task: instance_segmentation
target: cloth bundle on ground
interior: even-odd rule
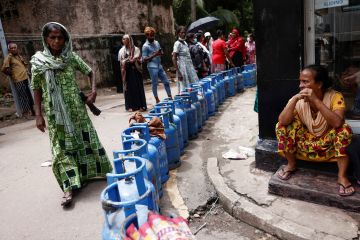
[[[155,116],[153,116],[151,120],[147,122],[147,121],[144,117],[140,112],[136,112],[130,117],[129,121],[129,125],[132,126],[134,122],[135,123],[147,123],[149,127],[150,135],[158,137],[164,140],[166,139],[166,137],[164,125],[161,120],[161,119]]]
[[[136,229],[135,225],[131,224],[128,228],[126,232],[128,239],[137,240],[143,239],[154,240],[160,239],[161,240],[196,240],[195,236],[191,232],[185,219],[181,217],[173,218],[169,218],[149,211],[148,218],[148,222],[144,223],[139,229]]]

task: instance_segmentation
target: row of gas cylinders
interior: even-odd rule
[[[105,221],[102,233],[102,238],[107,240],[122,239],[125,235],[125,229],[132,223],[139,227],[147,221],[147,215],[149,211],[159,212],[159,200],[163,194],[162,186],[169,178],[169,170],[177,168],[181,165],[180,156],[184,153],[185,147],[189,145],[190,140],[196,138],[209,116],[213,116],[220,105],[224,102],[226,98],[244,90],[244,76],[250,71],[255,70],[255,66],[248,67],[249,70],[245,70],[245,66],[241,68],[233,68],[229,70],[211,75],[202,79],[198,82],[190,85],[172,99],[165,99],[159,103],[144,117],[148,120],[155,116],[160,118],[164,124],[166,139],[150,135],[148,123],[136,123],[122,131],[121,137],[123,150],[113,151],[114,163],[114,172],[106,175],[108,185],[101,194],[101,201],[105,216]]]

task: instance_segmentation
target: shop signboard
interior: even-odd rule
[[[349,0],[315,0],[315,9],[317,10],[319,9],[330,8],[342,6],[348,6],[349,4]]]

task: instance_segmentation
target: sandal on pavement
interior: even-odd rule
[[[66,207],[70,205],[72,201],[72,198],[73,196],[71,192],[67,192],[63,194],[65,195],[62,197],[61,206]]]
[[[355,190],[353,186],[351,185],[353,184],[350,184],[345,187],[343,184],[339,183],[338,182],[339,188],[338,195],[339,193],[339,195],[344,197],[346,196],[350,196],[355,193]],[[349,191],[347,193],[347,190],[351,190]]]
[[[285,181],[290,179],[292,176],[297,170],[298,169],[289,170],[285,170],[285,167],[283,168],[279,171],[277,173],[277,177],[280,179]]]

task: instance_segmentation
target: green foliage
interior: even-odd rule
[[[205,17],[212,15],[210,14],[202,7],[198,5],[196,5],[196,15],[197,19]]]
[[[196,13],[197,19],[208,16],[215,16],[220,19],[220,23],[218,27],[228,32],[234,27],[237,27],[243,35],[254,31],[253,22],[253,4],[252,0],[224,0],[220,1],[216,0],[197,0]],[[174,13],[175,21],[177,25],[184,25],[186,26],[191,23],[190,15],[191,13],[191,0],[173,0],[173,9]]]
[[[232,11],[225,9],[219,8],[219,9],[211,13],[211,15],[216,17],[220,19],[220,22],[217,28],[223,29],[226,33],[227,32],[231,31],[232,28],[240,26],[239,25],[239,21],[237,17]]]
[[[253,17],[253,4],[252,0],[243,0],[243,14],[242,18],[240,14],[238,15],[240,19],[240,31],[243,33],[252,33],[254,32]]]
[[[177,25],[187,26],[191,21],[190,17],[191,11],[191,0],[174,0],[173,3],[173,9],[175,21]]]

